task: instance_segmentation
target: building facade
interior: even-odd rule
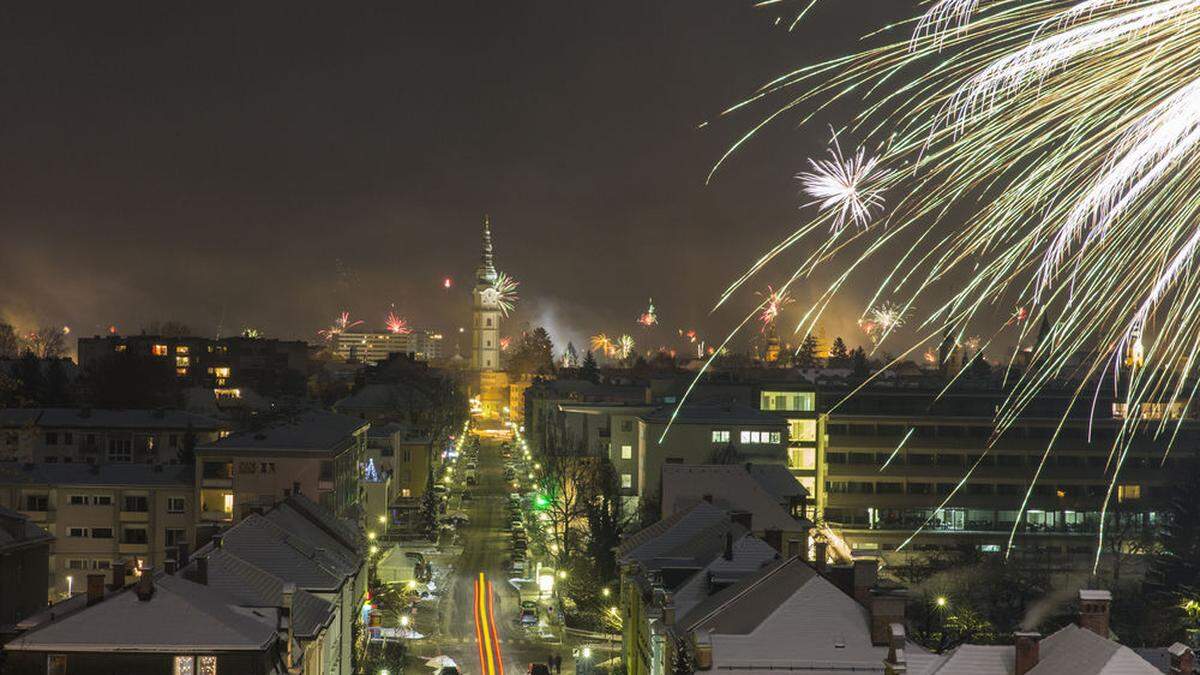
[[[333,353],[347,361],[374,364],[385,360],[392,354],[411,354],[415,360],[425,362],[443,358],[443,334],[421,330],[414,330],[406,333],[394,333],[386,331],[374,332],[364,331],[339,333],[333,338]]]
[[[84,592],[86,576],[91,573],[105,574],[121,561],[130,576],[142,568],[163,566],[167,559],[175,559],[175,546],[194,544],[196,519],[193,471],[192,467],[136,464],[85,465],[81,464],[29,464],[0,462],[0,506],[16,510],[54,536],[48,562],[48,581],[43,597],[60,598]]]
[[[41,610],[46,604],[47,598],[44,589],[49,586],[50,553],[53,537],[48,531],[32,521],[30,517],[15,509],[7,508],[0,502],[0,644],[4,643],[6,635],[17,622]]]
[[[36,463],[65,463],[108,464],[148,463],[169,464],[179,463],[180,454],[186,447],[214,441],[227,432],[227,423],[208,417],[175,410],[108,410],[81,408],[26,408],[0,410],[0,460]]]

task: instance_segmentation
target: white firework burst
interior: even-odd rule
[[[832,139],[828,159],[808,159],[811,170],[797,174],[805,193],[814,200],[811,205],[815,205],[823,211],[834,212],[832,229],[835,234],[840,233],[849,224],[854,224],[862,228],[869,226],[877,212],[883,211],[884,203],[882,182],[889,172],[879,167],[880,157],[869,156],[864,148],[860,147],[849,157],[845,156],[835,133]]]

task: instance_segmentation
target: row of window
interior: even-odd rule
[[[1046,468],[1058,467],[1071,469],[1088,467],[1104,469],[1110,462],[1107,453],[1084,455],[1060,453],[1052,453],[1044,459],[1041,452],[1022,454],[990,453],[986,455],[953,452],[943,453],[913,452],[861,452],[827,451],[826,464],[913,466],[993,467],[1035,467],[1042,465]],[[1128,455],[1123,465],[1123,469],[1156,468],[1173,465],[1173,460],[1154,456]]]
[[[72,506],[97,506],[110,507],[114,501],[111,495],[68,495],[68,504]],[[149,497],[140,495],[125,495],[122,500],[121,504],[123,512],[149,512]],[[32,512],[44,512],[49,511],[49,496],[44,494],[27,494],[25,498],[25,510]],[[184,513],[186,508],[186,501],[184,497],[168,497],[166,501],[167,512],[175,514]]]
[[[763,391],[760,395],[760,410],[767,411],[810,412],[815,411],[815,392],[791,392]]]
[[[912,436],[918,438],[974,438],[984,440],[991,438],[995,430],[993,426],[979,425],[973,426],[938,424],[910,425],[864,423],[856,424],[830,422],[826,428],[830,437],[848,436],[855,437],[890,437],[898,439],[912,431]],[[1118,430],[1110,427],[1094,427],[1090,429],[1085,425],[1063,427],[1057,434],[1057,439],[1081,441],[1093,444],[1111,444]],[[1007,430],[1001,438],[1007,439],[1018,438],[1048,440],[1055,436],[1057,428],[1050,426],[1014,426]]]
[[[742,430],[739,435],[740,444],[780,444],[782,440],[782,432],[755,431],[748,431]],[[715,444],[729,444],[732,436],[730,430],[715,430],[711,432],[711,441]]]
[[[851,481],[830,480],[825,483],[826,491],[832,494],[876,494],[947,495],[953,492],[957,484],[949,482]],[[1039,484],[1033,486],[1033,495],[1046,497],[1102,499],[1108,495],[1109,485],[1100,483],[1087,485]],[[1027,483],[969,483],[960,489],[959,494],[974,495],[1000,495],[1011,496],[1024,495],[1029,489]],[[1134,501],[1143,498],[1143,487],[1137,484],[1117,485],[1116,496],[1119,502]]]
[[[114,535],[114,529],[110,527],[68,527],[68,538],[112,539]],[[121,530],[121,544],[148,544],[148,529],[143,526],[123,526]],[[186,540],[186,528],[164,528],[164,540],[166,546],[174,546]]]
[[[1011,530],[1021,513],[1016,510],[970,509],[964,508],[926,509],[886,509],[876,508],[856,509],[830,508],[825,510],[825,520],[845,525],[885,530],[889,529],[912,530],[922,527],[937,530],[965,530],[974,531]],[[1092,533],[1097,531],[1101,520],[1100,511],[1053,511],[1030,509],[1023,513],[1023,530],[1029,532]],[[1109,511],[1104,519],[1110,528],[1128,528],[1137,529],[1153,527],[1162,520],[1157,512],[1117,513]]]

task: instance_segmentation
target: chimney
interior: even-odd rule
[[[282,606],[280,609],[280,617],[287,622],[286,628],[288,636],[286,650],[286,657],[289,670],[297,667],[296,656],[293,652],[294,634],[292,617],[293,601],[296,590],[296,585],[292,582],[286,582],[282,588]]]
[[[87,606],[91,606],[99,602],[103,599],[104,591],[104,574],[87,574]]]
[[[702,635],[694,632],[693,637],[695,664],[697,670],[711,670],[713,665],[712,660],[712,645],[710,635],[706,633]]]
[[[889,626],[889,639],[887,660],[885,662],[885,675],[902,675],[907,673],[907,666],[905,648],[907,641],[905,627],[900,623],[894,623]]]
[[[724,558],[727,561],[732,561],[734,557],[733,548],[733,533],[728,531],[725,533]]]
[[[195,583],[202,585],[208,585],[208,555],[196,557],[196,566]]]
[[[146,602],[152,598],[155,592],[154,575],[154,568],[152,566],[143,568],[142,572],[135,586],[135,592],[139,601]]]
[[[1080,608],[1079,613],[1079,626],[1092,631],[1104,639],[1109,639],[1109,624],[1112,596],[1110,591],[1084,589],[1079,591]]]
[[[114,590],[118,590],[124,588],[126,575],[126,566],[124,561],[114,561],[111,566],[112,572],[112,581],[111,588]]]
[[[1168,652],[1170,659],[1169,675],[1194,675],[1195,659],[1193,650],[1189,647],[1181,643],[1177,642],[1168,648]]]
[[[745,511],[732,511],[730,514],[730,519],[734,522],[740,524],[748,530],[753,531],[752,522],[752,513]]]
[[[828,543],[824,541],[817,541],[814,545],[814,568],[820,573],[825,573],[827,569],[828,551]]]
[[[870,591],[875,585],[878,579],[878,559],[859,559],[853,561],[853,595],[855,599],[865,606],[869,606],[870,600]]]
[[[673,626],[675,623],[676,611],[671,594],[664,592],[663,596],[662,613],[662,619],[664,624],[668,626]]]
[[[1039,661],[1039,643],[1041,636],[1038,632],[1018,632],[1014,634],[1015,642],[1015,666],[1014,675],[1023,675],[1036,667]]]
[[[164,562],[164,572],[168,575],[175,575],[177,568],[177,561],[173,559],[166,559]]]
[[[876,646],[890,646],[892,642],[892,624],[905,625],[905,615],[906,597],[903,591],[868,591],[868,606],[871,622],[870,627],[872,644]]]
[[[182,570],[186,567],[189,561],[189,544],[186,542],[179,542],[176,546],[176,558],[178,569]]]

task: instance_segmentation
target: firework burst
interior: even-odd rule
[[[889,302],[885,302],[869,311],[866,317],[859,321],[860,328],[866,333],[873,344],[877,345],[894,330],[904,325],[906,318],[906,309]]]
[[[832,229],[835,234],[844,230],[847,225],[852,224],[865,228],[870,225],[876,213],[883,210],[884,202],[882,183],[888,172],[879,167],[880,157],[868,155],[865,149],[860,147],[850,156],[845,156],[836,135],[832,137],[828,159],[809,159],[810,170],[797,175],[805,194],[815,200],[810,204],[832,214]]]
[[[644,327],[650,327],[656,325],[658,322],[656,311],[652,297],[649,301],[648,309],[638,317],[637,322]]]
[[[613,355],[617,358],[623,360],[628,358],[634,353],[635,345],[634,339],[630,335],[624,334],[614,343]]]
[[[400,335],[410,334],[412,332],[406,320],[393,311],[389,311],[386,317],[385,322],[386,330],[390,333]]]
[[[714,172],[760,129],[790,112],[841,105],[859,107],[846,129],[880,152],[843,155],[835,141],[829,157],[799,177],[819,212],[758,261],[722,296],[722,303],[758,269],[831,222],[835,237],[852,224],[872,234],[859,249],[839,249],[843,269],[804,320],[811,326],[846,287],[865,273],[883,294],[945,296],[918,322],[934,336],[948,330],[963,336],[998,307],[1016,302],[1022,314],[1006,324],[1025,335],[1028,326],[1043,322],[1054,339],[1039,341],[996,416],[996,434],[1003,432],[1047,383],[1071,375],[1080,381],[1075,397],[1086,398],[1123,363],[1125,351],[1138,349],[1147,366],[1130,372],[1123,396],[1130,410],[1147,401],[1174,400],[1187,391],[1200,350],[1200,280],[1194,265],[1200,237],[1200,75],[1200,0],[934,0],[912,29],[877,47],[785,73],[727,112],[767,105],[772,109],[717,162]],[[1135,430],[1147,422],[1130,415],[1112,449],[1114,486]],[[828,236],[816,255],[804,257],[795,273],[808,274],[835,257]],[[873,227],[887,195],[887,229]],[[1024,510],[1042,469],[1038,468],[1020,507]],[[1076,354],[1090,355],[1082,368],[1068,365]],[[1153,321],[1154,336],[1142,332]]]
[[[597,352],[607,357],[611,357],[614,354],[615,344],[614,340],[602,332],[590,338],[591,348],[593,352]]]
[[[360,320],[352,320],[349,312],[343,310],[335,320],[334,324],[327,328],[320,330],[317,334],[327,342],[331,342],[339,335],[346,332],[355,327],[360,325],[364,322]]]
[[[514,309],[519,297],[517,290],[520,283],[504,272],[500,272],[495,281],[490,289],[493,293],[493,299],[495,303],[500,310],[502,315],[507,318]]]
[[[776,290],[768,284],[766,292],[759,292],[759,296],[764,298],[758,320],[762,323],[761,331],[765,332],[768,328],[774,328],[783,308],[795,302],[788,291],[784,289]]]

